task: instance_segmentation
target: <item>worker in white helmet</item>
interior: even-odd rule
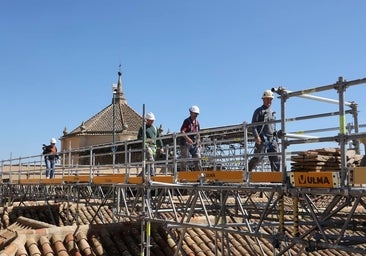
[[[57,142],[55,138],[51,138],[50,140],[50,144],[48,145],[43,144],[42,150],[43,148],[43,153],[45,161],[46,169],[46,178],[54,178],[55,176],[55,164],[58,159],[56,143]]]
[[[153,124],[155,120],[155,115],[151,112],[150,112],[145,115],[145,130],[146,138],[145,136],[146,154],[146,160],[150,162],[146,169],[149,169],[150,173],[151,176],[155,176],[155,168],[154,163],[157,152],[160,151],[159,153],[162,154],[164,153],[163,144],[161,140],[156,138],[160,136],[159,132],[160,133],[156,126]],[[144,135],[143,134],[143,127],[140,127],[138,134],[137,139],[142,140]],[[142,175],[142,171],[139,175],[140,176]]]
[[[188,151],[193,159],[194,157],[195,170],[202,170],[201,164],[200,141],[200,133],[199,135],[200,128],[200,124],[197,118],[200,112],[199,106],[193,105],[189,109],[190,116],[183,121],[180,131],[181,131],[182,135],[180,138],[181,161],[180,168],[181,171],[189,170],[185,160],[188,158]]]
[[[272,101],[274,97],[273,91],[269,90],[265,90],[262,95],[263,104],[253,112],[252,123],[263,122],[258,125],[253,127],[253,135],[255,142],[254,154],[259,153],[271,152],[272,153],[277,153],[278,149],[276,133],[275,124],[273,121],[275,120],[275,112],[271,108]],[[278,155],[270,155],[268,156],[270,163],[271,171],[280,171],[280,163]],[[252,157],[248,165],[248,170],[251,171],[256,167],[259,162],[263,160],[263,155]],[[269,123],[262,123],[267,122]]]

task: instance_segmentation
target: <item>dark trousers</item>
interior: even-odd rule
[[[262,141],[262,143],[260,144],[255,144],[254,153],[255,154],[262,153],[262,154],[267,152],[270,153],[277,153],[278,151],[278,146],[276,141],[274,140],[268,142]],[[280,171],[280,161],[278,156],[276,155],[271,155],[269,156],[268,157],[270,162],[271,170],[272,171]],[[250,160],[248,166],[248,170],[251,171],[257,166],[257,164],[263,160],[264,156],[260,155],[262,156],[253,156]]]

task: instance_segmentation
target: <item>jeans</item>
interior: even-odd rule
[[[54,178],[55,176],[55,159],[51,160],[47,157],[45,157],[46,173],[46,178]]]
[[[195,169],[196,171],[200,171],[202,170],[201,161],[201,157],[200,148],[198,144],[195,144],[191,145],[187,143],[180,145],[181,154],[181,158],[184,159],[188,158],[188,152],[194,160]],[[180,164],[180,171],[190,170],[189,169],[189,167],[187,165],[185,160],[183,160]]]

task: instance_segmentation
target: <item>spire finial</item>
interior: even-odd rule
[[[114,92],[114,97],[113,95],[112,103],[117,101],[122,103],[127,104],[127,102],[124,96],[122,88],[122,80],[121,76],[122,76],[121,68],[121,64],[119,64],[118,79],[117,87]]]
[[[122,74],[120,70],[121,70],[121,65],[119,65],[118,77],[117,92],[118,93],[122,93],[122,85],[121,76]]]

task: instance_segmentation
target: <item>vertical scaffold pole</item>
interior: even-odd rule
[[[146,209],[145,201],[146,197],[145,192],[145,188],[144,190],[141,194],[142,198],[142,207],[141,226],[141,236],[140,255],[144,256],[145,248],[145,227],[146,229],[145,223]],[[145,142],[146,138],[146,134],[145,115],[145,104],[143,104],[143,119],[142,126],[143,130],[142,143],[142,176],[146,182],[146,147]]]
[[[280,137],[281,141],[281,160],[282,180],[282,184],[285,185],[286,183],[287,174],[286,165],[286,143],[284,135],[286,134],[286,106],[287,94],[285,90],[282,90],[280,94],[281,102],[281,129],[282,133]]]
[[[339,77],[338,80],[337,84],[337,88],[339,96],[339,141],[341,152],[341,187],[344,188],[344,186],[348,184],[347,179],[347,168],[346,149],[346,121],[345,110],[344,106],[345,102],[344,97],[344,93],[346,89],[346,84],[343,79],[343,77]]]
[[[294,197],[293,198],[293,221],[293,235],[294,237],[298,237],[299,235],[299,220],[298,211],[299,207],[298,202],[299,199],[298,194]]]
[[[279,233],[282,235],[284,235],[284,195],[285,194],[281,193],[279,195],[280,199],[279,200]]]

